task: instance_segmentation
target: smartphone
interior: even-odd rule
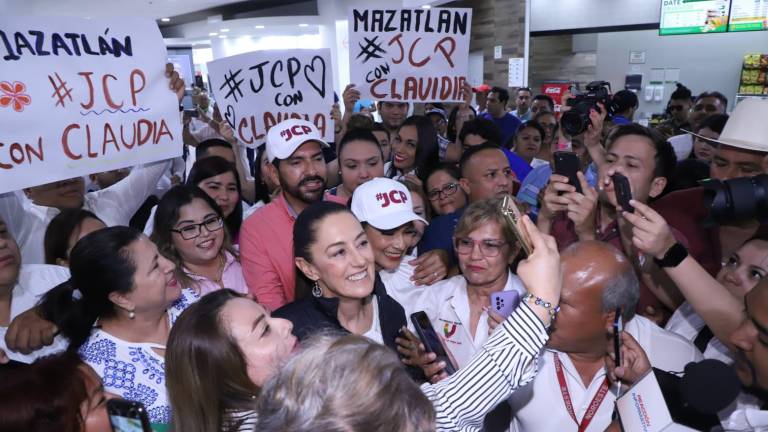
[[[624,211],[632,213],[634,212],[634,208],[630,205],[630,201],[632,198],[631,188],[628,180],[625,176],[619,173],[612,174],[612,179],[617,202]]]
[[[122,399],[112,399],[107,402],[107,410],[112,428],[113,432],[152,432],[147,412],[142,403],[130,401]]]
[[[614,353],[615,355],[615,366],[617,367],[621,366],[621,345],[620,341],[621,333],[623,330],[623,326],[622,311],[621,307],[617,307],[613,324]]]
[[[514,291],[504,291],[492,293],[490,298],[491,302],[491,308],[492,310],[505,318],[509,317],[519,304],[520,300],[520,296],[518,292],[513,290]]]
[[[515,236],[521,244],[521,250],[527,258],[533,251],[532,242],[528,233],[523,226],[521,221],[522,213],[513,198],[507,195],[503,198],[500,209]]]
[[[444,361],[446,365],[445,371],[449,376],[456,372],[456,368],[452,363],[450,358],[438,335],[434,329],[428,316],[424,311],[419,311],[411,314],[411,320],[427,352],[435,353],[438,361]]]
[[[197,109],[187,110],[185,109],[183,113],[184,118],[185,117],[198,118],[199,116],[199,112]]]
[[[576,191],[583,194],[580,182],[577,176],[580,166],[580,162],[578,157],[574,152],[564,151],[558,151],[553,154],[554,160],[554,172],[556,174],[568,177],[569,183],[575,187]]]

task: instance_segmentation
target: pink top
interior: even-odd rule
[[[274,310],[294,300],[295,278],[295,268],[293,258],[293,226],[295,222],[295,213],[288,205],[281,193],[277,198],[267,205],[259,209],[243,223],[240,233],[240,249],[244,276],[251,293],[255,296],[257,301],[269,309]]]
[[[226,260],[224,270],[222,276],[222,283],[224,287],[246,295],[249,291],[240,262],[230,253],[225,251],[225,256]],[[186,269],[184,270],[188,277],[194,281],[194,285],[190,287],[202,296],[208,293],[221,289],[222,287],[214,281],[199,275],[191,273]]]

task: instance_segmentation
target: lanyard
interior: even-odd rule
[[[570,416],[574,421],[578,427],[578,432],[584,432],[592,421],[605,397],[608,392],[609,386],[607,376],[604,380],[591,402],[581,422],[577,420],[563,370],[562,364],[557,353],[554,353],[554,364],[560,389],[565,406]]]

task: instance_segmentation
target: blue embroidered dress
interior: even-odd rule
[[[125,399],[143,403],[152,423],[169,423],[171,418],[171,409],[167,398],[164,365],[164,359],[151,348],[165,349],[166,347],[150,343],[131,343],[118,338],[98,328],[94,328],[88,340],[82,345],[79,352],[84,361],[93,368],[102,379],[105,390],[120,395]],[[168,310],[170,326],[186,308],[201,297],[192,290],[184,288],[180,297]]]

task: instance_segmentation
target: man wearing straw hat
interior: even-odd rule
[[[759,229],[768,227],[756,218],[745,221],[731,221],[725,224],[715,225],[707,223],[708,210],[704,197],[705,188],[698,187],[674,192],[655,202],[653,206],[671,225],[685,236],[689,244],[689,252],[714,276],[720,269],[723,259],[728,257],[742,244],[757,233]],[[710,172],[711,179],[723,181],[740,177],[750,177],[768,172],[768,100],[748,99],[736,105],[718,140],[713,140],[703,137],[715,146]]]

